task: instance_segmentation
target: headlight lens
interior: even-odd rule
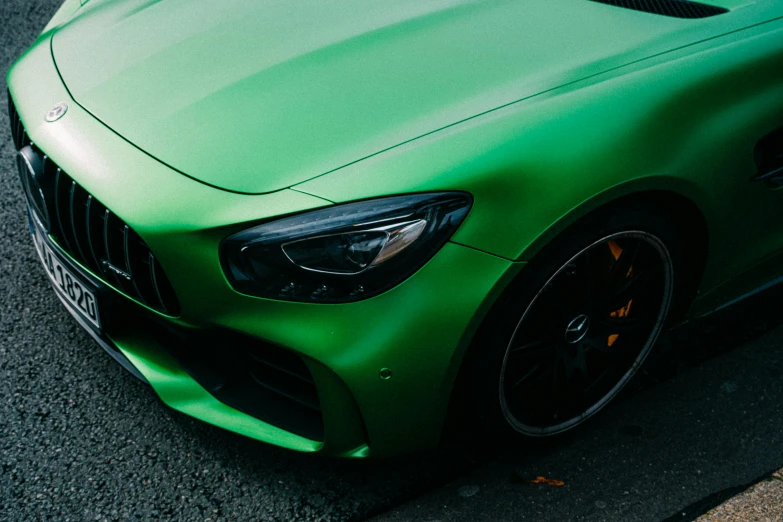
[[[229,282],[239,292],[256,296],[284,300],[327,303],[350,302],[374,296],[398,284],[416,271],[436,253],[458,228],[469,211],[472,201],[468,194],[452,192],[406,195],[332,206],[259,225],[229,237],[221,244],[221,261]]]

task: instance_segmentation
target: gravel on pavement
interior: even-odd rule
[[[696,522],[783,522],[783,469],[774,474],[762,481],[698,518]]]

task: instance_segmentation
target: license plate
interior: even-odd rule
[[[59,261],[57,257],[44,239],[45,235],[38,227],[34,227],[33,233],[36,249],[49,277],[53,282],[57,291],[81,316],[97,328],[101,328],[96,298],[94,293],[78,277]]]

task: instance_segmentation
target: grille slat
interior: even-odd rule
[[[109,219],[112,213],[107,209],[105,209],[103,217],[102,236],[105,257],[101,267],[102,271],[107,274],[109,278],[113,281],[115,286],[121,286],[117,274],[112,271],[105,268],[104,263],[111,263],[111,259],[109,245]]]
[[[96,205],[93,203],[94,199],[92,195],[88,195],[86,207],[85,227],[87,238],[87,243],[89,246],[90,254],[96,271],[100,270],[100,262],[96,252],[92,234],[92,226],[91,228],[93,213],[93,209]]]
[[[130,275],[123,269],[125,264],[124,245],[124,228],[126,225],[113,213],[107,209],[104,219],[104,233],[105,249],[107,257],[103,265],[104,270],[113,274],[115,279],[121,290],[133,296],[133,286],[130,280]]]
[[[17,150],[19,149],[18,144],[16,138],[16,121],[17,117],[15,108],[10,97],[10,92],[7,96],[9,118],[11,129],[11,134],[14,145]]]
[[[8,97],[9,113],[11,128],[12,138],[17,150],[19,150],[26,145],[30,144],[28,140],[20,117],[9,94]]]
[[[127,260],[130,264],[131,273],[134,274],[133,280],[140,294],[148,305],[154,307],[160,307],[163,311],[166,307],[165,303],[161,304],[154,289],[152,279],[146,275],[150,274],[149,263],[149,258],[150,250],[140,237],[129,228],[128,241],[126,249],[127,253]],[[139,277],[134,276],[138,273]]]
[[[147,300],[137,284],[132,267],[130,256],[130,245],[129,238],[131,234],[131,230],[129,226],[125,224],[123,234],[125,261],[125,267],[127,272],[131,277],[131,281],[134,290],[139,299],[143,304],[148,305]]]
[[[165,312],[166,308],[165,303],[161,290],[161,288],[158,282],[157,271],[156,264],[157,266],[157,261],[152,253],[153,252],[149,252],[149,261],[150,277],[152,284],[154,290],[158,300],[159,305]]]
[[[15,146],[19,149],[23,146],[19,135],[19,131],[21,124],[18,114],[14,110],[10,117],[12,126],[12,134]]]
[[[57,168],[55,173],[54,190],[54,199],[55,217],[62,240],[65,244],[63,245],[68,253],[74,250],[67,233],[66,228],[68,221],[67,209],[64,206],[63,200],[65,199],[62,191],[67,191],[66,182],[63,181],[64,176],[61,169]]]
[[[12,137],[17,150],[21,148],[21,145],[18,138],[18,133],[19,117],[16,112],[15,108],[11,102],[10,95],[9,97],[9,115],[11,126]]]
[[[77,221],[80,214],[79,213],[81,209],[78,207],[80,203],[76,200],[78,197],[78,190],[79,188],[75,181],[72,181],[70,190],[69,207],[70,212],[69,213],[71,230],[79,256],[78,260],[83,264],[88,265],[87,260],[88,259],[82,246],[82,241],[79,240],[79,232],[82,228],[82,227],[77,226]]]
[[[18,113],[9,94],[9,113],[14,143],[18,151],[29,146],[40,159],[41,171],[36,177],[44,194],[45,204],[49,217],[49,234],[56,244],[71,257],[109,285],[141,303],[165,314],[176,316],[179,312],[178,300],[163,269],[146,244],[133,229],[96,199],[57,165],[46,155],[30,142]],[[26,169],[19,173],[26,176]]]
[[[26,140],[25,139],[25,132],[24,128],[20,119],[16,121],[18,121],[18,125],[17,142],[23,144],[25,144]]]

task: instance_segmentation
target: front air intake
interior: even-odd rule
[[[306,363],[299,355],[278,346],[228,330],[210,331],[200,329],[196,335],[187,330],[175,327],[168,323],[159,323],[161,327],[155,334],[168,351],[197,382],[219,401],[235,409],[282,429],[314,441],[323,441],[325,436],[323,418],[319,396],[314,379]]]
[[[665,16],[688,19],[694,19],[711,17],[728,12],[728,9],[686,0],[590,0],[594,2]]]

